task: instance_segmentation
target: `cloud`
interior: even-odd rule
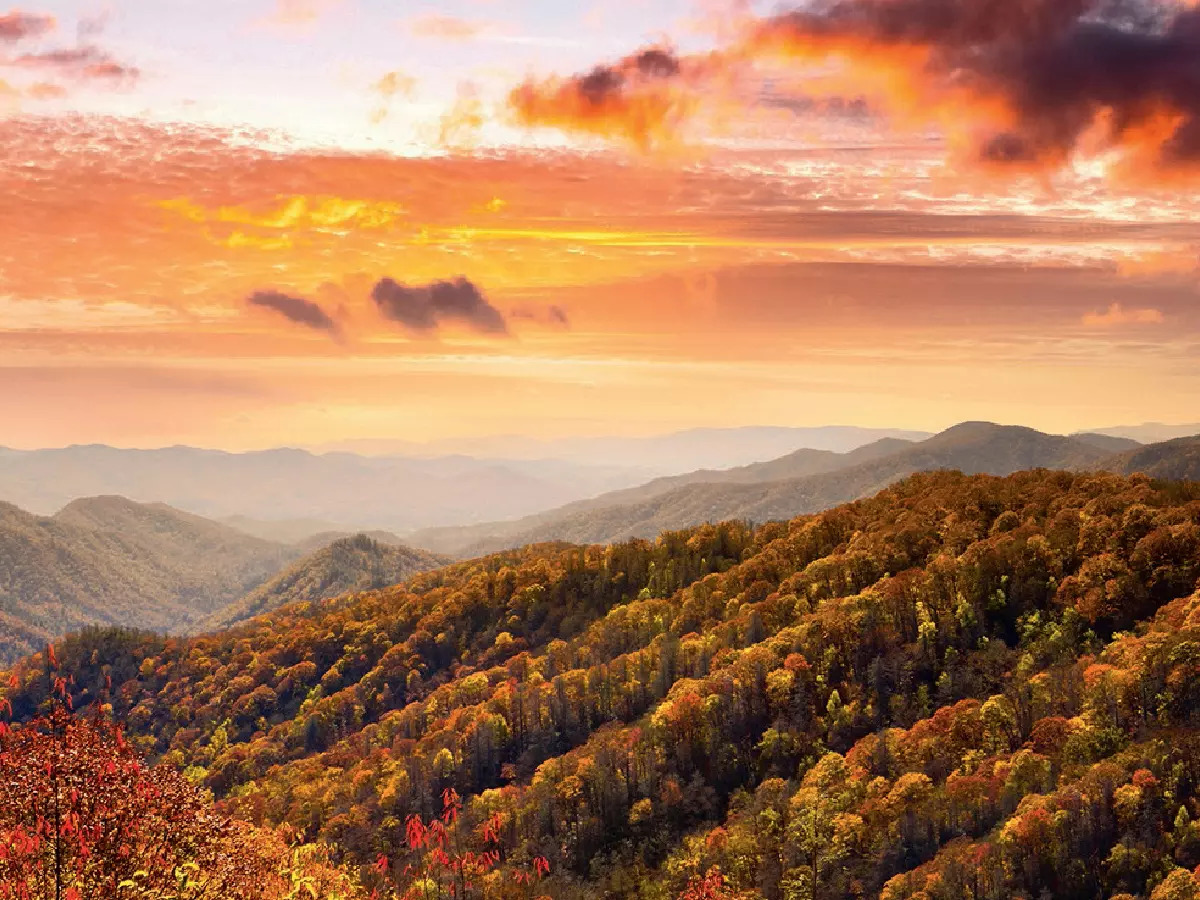
[[[23,54],[10,61],[10,65],[20,68],[52,71],[63,76],[94,80],[129,82],[137,80],[141,73],[137,67],[118,62],[106,51],[94,45],[82,45],[77,47],[53,50],[44,52]]]
[[[268,290],[256,292],[247,299],[247,304],[254,307],[270,310],[283,316],[293,323],[326,333],[336,338],[341,337],[341,328],[321,306],[304,298],[291,296],[277,291]]]
[[[79,41],[83,41],[100,36],[107,29],[111,15],[111,10],[103,10],[94,15],[81,17],[77,25],[77,33]]]
[[[535,322],[540,324],[563,329],[570,329],[570,320],[568,314],[561,305],[553,304],[541,309],[526,307],[521,307],[511,310],[510,318]]]
[[[691,59],[681,59],[667,46],[652,46],[625,57],[613,64],[597,66],[586,73],[566,78],[528,79],[510,93],[509,104],[520,124],[531,126],[548,126],[570,131],[620,136],[644,148],[669,138],[699,106],[699,94],[688,89],[709,76],[708,66]]]
[[[276,0],[274,10],[265,20],[268,24],[293,27],[298,26],[302,27],[311,25],[333,8],[339,4],[342,0]]]
[[[26,39],[40,37],[54,30],[56,26],[56,20],[52,15],[15,10],[5,14],[0,14],[0,43],[15,43]]]
[[[390,71],[380,78],[372,87],[373,91],[386,99],[390,99],[396,96],[408,97],[417,83],[414,78],[398,71]]]
[[[32,99],[41,101],[59,99],[63,98],[67,95],[67,91],[63,86],[49,82],[40,81],[33,84],[26,90],[26,95]]]
[[[702,107],[708,86],[719,78],[737,77],[752,66],[777,66],[812,75],[805,92],[820,90],[861,93],[880,99],[891,114],[943,127],[972,149],[979,162],[1029,168],[1058,168],[1077,156],[1114,151],[1144,169],[1178,169],[1200,164],[1200,6],[1154,0],[815,0],[797,9],[767,18],[746,18],[737,37],[717,53],[679,58],[657,46],[575,77],[527,81],[512,92],[510,102],[520,122],[627,138],[639,143],[670,133]]]
[[[1149,308],[1133,308],[1127,309],[1115,301],[1105,311],[1099,312],[1095,311],[1087,313],[1081,318],[1082,324],[1089,327],[1104,328],[1125,325],[1148,324],[1157,324],[1164,321],[1163,313],[1159,309]]]
[[[174,198],[157,203],[161,209],[203,226],[208,237],[213,243],[234,249],[245,248],[266,251],[289,249],[295,246],[294,234],[309,234],[343,235],[352,231],[387,231],[406,213],[404,207],[397,203],[324,196],[295,195],[274,197],[273,207],[262,211],[231,205],[210,209],[185,198]]]
[[[1115,262],[1118,273],[1127,278],[1156,278],[1193,279],[1200,268],[1200,247],[1194,246],[1161,247],[1148,248],[1139,253],[1129,254],[1118,257]]]
[[[387,118],[390,113],[393,100],[398,97],[405,98],[411,97],[416,85],[416,79],[399,71],[389,71],[371,86],[371,92],[379,98],[379,102],[371,112],[369,117],[372,122],[378,123]]]
[[[440,280],[424,285],[407,286],[387,277],[382,279],[372,288],[371,297],[384,317],[420,334],[435,332],[445,321],[456,321],[484,334],[508,334],[505,318],[483,295],[477,286],[462,276],[449,280]]]
[[[469,148],[477,142],[478,136],[485,123],[485,115],[482,102],[479,98],[477,89],[472,83],[464,82],[459,85],[455,102],[447,112],[440,118],[437,142],[440,147],[452,149]]]
[[[476,39],[485,29],[484,25],[453,16],[430,12],[414,17],[408,21],[406,27],[408,32],[417,37],[448,41],[462,42]]]

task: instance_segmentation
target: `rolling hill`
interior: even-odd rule
[[[0,629],[0,660],[11,660],[31,651],[44,641],[89,624],[122,623],[158,630],[184,630],[204,616],[237,599],[300,554],[299,549],[254,538],[226,526],[159,504],[138,504],[121,497],[98,497],[74,501],[52,517],[37,517],[10,504],[0,504],[0,614],[7,624]]]
[[[471,556],[498,549],[551,540],[602,543],[634,537],[651,537],[662,531],[735,518],[758,522],[787,518],[824,509],[871,494],[914,472],[944,469],[1000,475],[1031,468],[1082,469],[1106,465],[1114,447],[1129,446],[1109,437],[1048,435],[1029,428],[972,422],[963,423],[918,443],[886,439],[845,454],[824,454],[817,451],[802,451],[771,461],[722,472],[697,472],[606,495],[514,521],[460,528],[430,529],[409,536],[410,542],[452,555]]]
[[[444,564],[444,557],[403,546],[391,534],[317,534],[291,544],[264,540],[223,524],[158,503],[142,504],[114,495],[75,500],[51,517],[40,517],[0,502],[0,663],[32,652],[48,640],[89,625],[121,624],[174,633],[226,626],[282,604],[383,587]]]
[[[380,542],[366,533],[338,539],[304,557],[239,600],[219,609],[194,627],[193,631],[211,631],[226,628],[243,620],[272,611],[286,604],[317,601],[349,593],[373,590],[397,584],[418,573],[437,568],[448,563],[448,559],[429,552]]]

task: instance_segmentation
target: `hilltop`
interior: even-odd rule
[[[365,533],[338,539],[304,557],[239,600],[222,608],[199,623],[194,630],[201,631],[218,630],[289,604],[312,602],[349,593],[369,591],[397,584],[415,574],[437,568],[449,563],[448,559],[434,554],[400,545],[384,544]]]

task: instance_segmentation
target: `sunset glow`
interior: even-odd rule
[[[1059,432],[1126,421],[1192,421],[1200,388],[1200,325],[1196,265],[1200,187],[1180,144],[1193,112],[1150,72],[1146,96],[1104,106],[1107,87],[1069,101],[1094,113],[1068,136],[981,159],[981,140],[1051,135],[1056,106],[1029,112],[1026,88],[1004,79],[944,80],[937,34],[892,41],[865,24],[841,26],[673,0],[634,13],[531,0],[514,4],[442,3],[419,9],[368,0],[104,5],[50,0],[0,15],[0,387],[1,445],[29,447],[92,441],[143,447],[182,442],[230,449],[378,437],[423,441],[490,434],[645,434],[703,425],[839,423],[936,429],[969,417],[1019,422]],[[630,54],[667,47],[653,64]]]

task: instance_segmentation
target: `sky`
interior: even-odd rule
[[[716,0],[647,0],[641,3],[475,0],[426,4],[377,0],[32,0],[0,11],[0,446],[35,447],[97,442],[126,446],[198,445],[234,449],[360,441],[447,442],[486,435],[568,436],[657,434],[698,426],[846,424],[936,430],[969,418],[1024,424],[1058,432],[1123,423],[1195,421],[1200,390],[1200,170],[1200,13],[1189,4],[1130,0],[804,0],[796,6]]]

